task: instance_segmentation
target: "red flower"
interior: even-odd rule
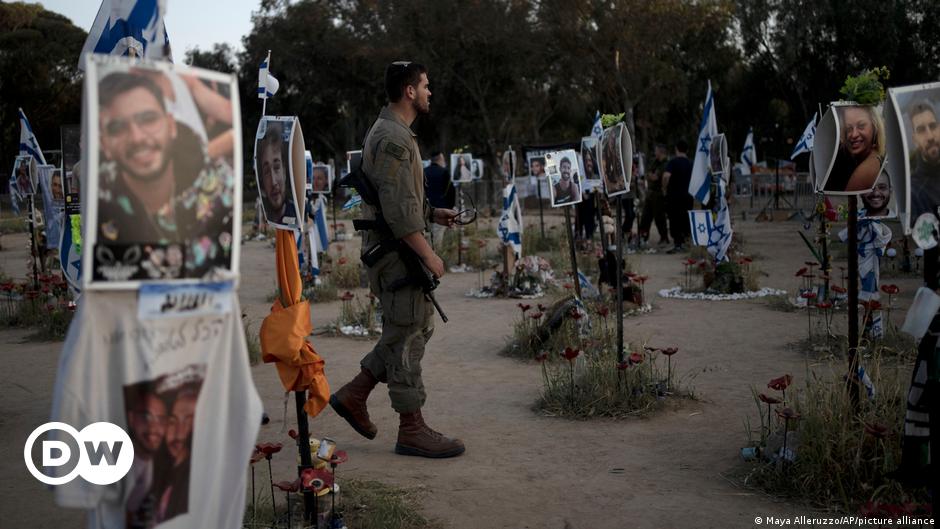
[[[783,401],[773,397],[768,396],[762,392],[758,397],[761,401],[770,405],[779,404]]]
[[[819,277],[821,280],[826,281],[830,281],[831,279],[831,277],[827,274],[820,274]]]
[[[644,284],[649,278],[650,277],[644,275],[634,276],[634,280],[641,284]]]
[[[338,260],[338,264],[341,265],[345,265],[348,261],[346,257],[340,257]]]
[[[581,313],[577,308],[573,308],[570,312],[569,315],[572,319],[576,320],[580,320],[582,318],[582,314]]]
[[[625,276],[630,279],[633,279],[637,277],[637,275],[635,272],[629,271],[624,273]]]
[[[284,492],[297,492],[300,488],[300,479],[297,479],[293,481],[282,481],[274,482],[273,486]]]
[[[562,287],[568,290],[569,290],[573,288],[573,285],[570,283],[564,283]]]
[[[520,303],[517,304],[517,305],[523,313],[527,312],[531,307],[531,305]]]
[[[302,471],[300,480],[304,489],[312,489],[315,493],[325,489],[332,489],[334,483],[332,474],[325,469],[321,469],[307,468]]]
[[[798,270],[795,275],[797,277],[801,277],[805,275],[807,273],[808,269],[809,268],[803,267]]]
[[[868,434],[878,439],[884,439],[890,434],[888,426],[880,423],[874,423],[870,424],[864,424],[864,431]]]
[[[809,300],[810,299],[815,299],[817,296],[817,292],[807,291],[800,294],[801,298]]]
[[[605,318],[608,316],[610,311],[608,306],[604,305],[603,305],[599,307],[598,307],[596,311],[599,315]]]
[[[643,362],[643,355],[637,352],[632,352],[629,356],[629,361],[633,364],[639,364]]]
[[[538,310],[542,312],[546,312],[548,308],[540,303],[537,305]]]
[[[341,297],[340,295],[340,299],[344,301],[348,301],[353,300],[354,296],[350,291],[346,291]]]
[[[617,369],[622,371],[626,369],[630,366],[630,362],[628,361],[622,361],[624,362],[619,362],[617,365]]]
[[[547,360],[549,355],[547,351],[541,351],[535,355],[535,359],[540,362]]]
[[[822,301],[815,304],[816,307],[820,309],[824,310],[832,308],[833,304],[830,302],[826,301]]]
[[[529,315],[532,319],[539,320],[543,315],[543,313],[541,312],[534,312]]]
[[[296,430],[292,429],[291,428],[288,432],[289,437],[290,437],[293,439],[297,439],[299,434],[298,433]]]
[[[486,241],[482,239],[478,239],[476,242],[478,247],[481,248],[485,247],[487,243],[486,242]]]
[[[899,288],[897,285],[893,284],[887,284],[889,285],[885,285],[881,286],[881,290],[885,293],[889,295],[894,295],[898,293],[899,293]]]
[[[689,258],[684,261],[687,266],[691,266],[696,264],[696,259],[690,258]]]
[[[861,301],[860,303],[865,309],[869,311],[873,311],[880,310],[882,307],[881,303],[877,300],[869,300],[865,301]]]
[[[249,461],[252,465],[264,459],[265,455],[261,452],[256,449],[251,455]]]
[[[348,461],[348,455],[346,451],[342,450],[338,450],[334,452],[331,458],[328,462],[332,465],[338,465]]]
[[[818,264],[820,263],[807,261],[803,263],[809,267],[822,266]]]
[[[841,294],[845,294],[847,291],[847,289],[838,285],[834,285],[830,288],[835,292]]]
[[[668,348],[660,349],[661,353],[667,356],[671,356],[677,353],[678,352],[678,348],[674,347],[666,347]]]
[[[570,347],[566,347],[562,354],[569,362],[573,362],[575,358],[579,356],[581,352],[579,349],[574,349]]]
[[[698,264],[698,268],[702,269],[703,271],[706,267],[706,263],[704,260]]]
[[[261,443],[256,445],[256,449],[264,455],[266,459],[270,459],[273,454],[278,453],[282,448],[282,443]]]
[[[801,415],[790,407],[786,407],[781,409],[776,410],[776,414],[781,418],[785,420],[795,420],[800,419]]]
[[[741,259],[745,264],[749,264],[753,262],[753,259],[749,257],[744,257]]]
[[[26,298],[32,300],[30,299],[35,299],[39,297],[40,293],[39,291],[31,290],[30,290],[25,293]]]
[[[770,380],[767,385],[768,388],[779,391],[785,391],[792,382],[792,377],[789,373],[782,376],[771,380]]]

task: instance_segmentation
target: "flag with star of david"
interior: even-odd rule
[[[723,180],[719,179],[718,189],[719,195],[719,208],[717,212],[710,210],[689,210],[689,218],[693,244],[700,246],[705,246],[709,253],[716,261],[720,262],[728,259],[727,252],[731,242],[733,233],[730,213],[725,196],[725,185]]]
[[[705,104],[693,163],[693,167],[688,192],[703,204],[708,202],[711,190],[711,183],[708,172],[711,141],[718,134],[714,100],[710,81],[709,80]]]

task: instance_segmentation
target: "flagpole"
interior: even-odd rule
[[[572,206],[564,206],[565,226],[565,231],[568,237],[569,250],[575,290],[578,300],[582,299],[582,294],[580,280],[577,263],[574,236],[571,224],[571,216],[570,211]]]
[[[616,244],[617,248],[616,259],[616,268],[617,310],[617,345],[618,363],[624,362],[623,325],[623,285],[622,280],[623,276],[622,261],[623,257],[622,250],[622,201],[617,196],[616,201]],[[644,304],[646,300],[641,300]]]
[[[29,216],[30,243],[32,258],[32,265],[33,285],[35,291],[39,289],[37,261],[39,258],[35,230],[35,211],[34,194],[27,195],[29,211]]]

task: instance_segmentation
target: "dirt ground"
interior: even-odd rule
[[[350,454],[349,462],[339,468],[340,483],[344,475],[420,490],[423,512],[449,528],[751,528],[756,516],[809,514],[810,509],[736,487],[722,475],[739,466],[738,448],[745,444],[744,419],[757,417],[750,386],[762,388],[770,378],[791,372],[799,382],[812,359],[786,345],[806,336],[806,315],[772,310],[764,300],[712,302],[663,299],[654,293],[682,282],[682,255],[631,255],[632,268],[651,277],[645,291],[654,306],[653,313],[625,320],[626,340],[680,348],[674,359],[680,372],[690,376],[698,400],[643,419],[575,421],[541,416],[532,409],[540,389],[541,375],[537,365],[500,356],[518,312],[515,300],[481,300],[463,296],[478,283],[477,273],[447,274],[437,295],[451,322],[438,324],[423,364],[428,400],[424,414],[432,428],[461,437],[469,448],[463,456],[450,460],[427,460],[394,455],[397,419],[381,386],[370,398],[370,410],[380,432],[373,442],[361,438],[328,408],[311,422],[313,436],[329,436]],[[83,514],[54,506],[52,495],[28,475],[21,455],[29,431],[47,421],[60,344],[28,341],[29,330],[1,330],[0,335],[0,513],[0,526],[50,528],[81,526]],[[735,228],[745,237],[745,250],[755,257],[755,265],[768,274],[760,284],[792,292],[798,283],[793,273],[811,256],[798,236],[798,222],[759,223],[737,220]],[[267,241],[243,244],[240,300],[256,328],[269,309],[268,299],[275,286],[273,249]],[[259,441],[290,442],[285,430],[295,427],[293,398],[287,405],[273,365],[254,366],[254,379],[272,421],[261,429]],[[353,376],[370,341],[314,336],[310,341],[326,361],[326,372],[334,390]],[[26,237],[3,236],[0,267],[10,275],[22,274]],[[340,301],[312,306],[314,330],[337,318]],[[294,471],[295,455],[284,452],[275,458],[275,480],[288,479]],[[914,278],[890,279],[901,287],[900,306],[907,307],[919,282]],[[349,242],[343,252],[352,256],[355,244]],[[903,309],[892,318],[903,319]]]

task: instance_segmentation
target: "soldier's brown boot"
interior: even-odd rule
[[[446,458],[461,455],[465,450],[465,445],[458,439],[451,439],[425,425],[420,409],[413,413],[400,414],[400,424],[397,443],[395,449],[396,454],[436,458]]]
[[[367,398],[379,381],[367,370],[363,367],[358,375],[351,381],[342,387],[331,396],[329,401],[332,408],[353,427],[356,432],[370,440],[375,438],[377,433],[377,426],[371,422],[367,409]]]

